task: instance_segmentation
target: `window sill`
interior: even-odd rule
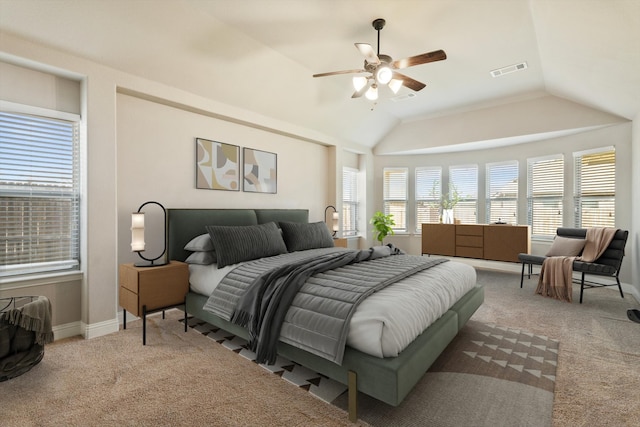
[[[56,273],[48,273],[0,278],[0,290],[6,290],[17,289],[35,286],[69,282],[81,280],[84,276],[84,272],[75,270],[76,271],[71,271]]]

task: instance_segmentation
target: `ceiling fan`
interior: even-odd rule
[[[366,98],[375,101],[378,97],[378,85],[387,85],[396,94],[402,85],[414,91],[419,91],[424,88],[425,84],[396,71],[402,69],[417,65],[443,60],[447,58],[446,54],[442,49],[418,55],[395,61],[388,55],[380,54],[380,32],[387,22],[381,18],[373,20],[372,25],[378,34],[378,48],[377,53],[369,43],[355,43],[356,48],[365,56],[364,69],[356,69],[314,74],[313,77],[321,77],[341,74],[362,73],[371,73],[367,76],[357,76],[352,79],[355,91],[351,98],[357,98],[365,94]]]

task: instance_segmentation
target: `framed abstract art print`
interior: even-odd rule
[[[274,194],[277,193],[277,154],[249,148],[243,148],[243,191],[247,192],[270,193]]]
[[[196,138],[196,188],[203,189],[238,191],[240,190],[240,147],[235,145],[200,138]]]

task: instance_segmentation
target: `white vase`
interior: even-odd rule
[[[453,209],[443,209],[442,214],[442,223],[447,224],[453,224],[454,222],[454,218]]]

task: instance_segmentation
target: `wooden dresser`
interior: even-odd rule
[[[518,253],[530,253],[530,227],[494,224],[483,225],[461,224],[422,224],[422,254],[452,256],[456,256],[499,261],[518,262]]]

